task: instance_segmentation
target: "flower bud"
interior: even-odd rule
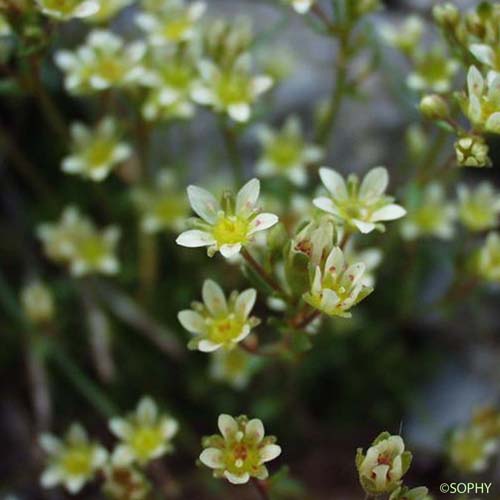
[[[29,320],[36,325],[50,322],[54,315],[54,304],[52,295],[49,289],[43,283],[37,282],[33,282],[24,287],[21,293],[21,300],[24,311]]]
[[[489,148],[484,139],[480,136],[465,136],[459,139],[454,145],[456,153],[457,161],[460,166],[471,167],[490,167],[492,163],[488,155],[489,151]]]
[[[440,96],[436,94],[430,94],[423,97],[420,102],[420,110],[424,117],[431,120],[442,120],[446,119],[449,115],[450,110],[447,102]]]
[[[456,26],[460,19],[460,13],[456,6],[450,3],[439,5],[434,6],[433,11],[433,16],[435,20],[439,25],[444,26]]]

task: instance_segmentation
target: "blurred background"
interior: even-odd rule
[[[376,291],[357,308],[351,320],[327,319],[312,339],[312,347],[297,364],[252,357],[248,384],[243,390],[215,378],[208,355],[186,350],[188,335],[177,322],[177,312],[200,298],[201,283],[208,278],[216,279],[226,290],[243,289],[248,285],[241,273],[219,256],[209,260],[204,251],[182,249],[175,244],[176,232],[162,231],[146,242],[140,238],[138,216],[127,182],[134,173],[133,159],[103,184],[88,183],[60,172],[60,164],[68,149],[47,124],[36,96],[9,90],[8,61],[1,67],[4,78],[0,84],[0,204],[1,306],[0,497],[24,499],[66,499],[62,490],[42,492],[37,481],[44,464],[36,439],[42,429],[61,434],[72,421],[81,421],[92,435],[109,445],[113,440],[106,426],[108,416],[132,410],[141,396],[147,393],[181,422],[175,454],[166,457],[154,475],[164,485],[166,499],[256,498],[250,487],[231,487],[211,478],[209,471],[194,467],[202,436],[214,432],[218,413],[258,415],[285,450],[270,470],[288,464],[291,478],[285,498],[322,499],[363,499],[354,465],[355,449],[368,446],[380,431],[400,432],[415,456],[407,483],[428,486],[436,499],[440,482],[469,478],[449,465],[445,439],[456,425],[465,424],[479,407],[498,404],[500,395],[498,290],[482,287],[450,304],[441,302],[454,278],[453,260],[465,249],[461,235],[449,242],[433,238],[402,244],[397,223],[389,224],[386,233],[368,236],[369,245],[382,247],[384,258],[376,273]],[[409,65],[397,52],[382,45],[375,32],[382,23],[398,23],[409,14],[419,14],[429,21],[433,1],[387,1],[366,28],[379,65],[357,94],[344,100],[324,163],[344,173],[360,172],[377,165],[387,165],[391,176],[391,190],[400,200],[410,171],[406,134],[411,123],[422,123],[417,110],[419,97],[404,85]],[[264,121],[279,125],[292,113],[301,117],[306,135],[312,127],[317,104],[330,94],[336,45],[310,28],[301,16],[264,0],[208,0],[207,18],[249,16],[256,32],[255,57],[265,65],[290,65],[290,72],[266,100]],[[111,278],[75,279],[45,257],[34,230],[41,222],[57,220],[64,206],[74,203],[101,227],[115,223],[123,229],[118,251],[122,272]],[[168,123],[155,128],[150,137],[149,162],[152,168],[167,167],[178,173],[179,191],[191,182],[215,189],[232,183],[228,158],[214,114],[200,108],[194,120]],[[64,91],[60,74],[49,55],[44,62],[43,84],[55,101],[65,122],[92,121],[99,113],[99,98],[73,98]],[[53,293],[56,315],[49,328],[31,328],[20,303],[20,290],[34,278],[43,279]],[[246,178],[252,177],[260,149],[253,126],[248,126],[239,146]],[[77,21],[62,25],[54,47],[74,47],[84,39],[87,28]],[[134,37],[131,18],[137,6],[130,5],[110,25],[119,32]],[[461,173],[462,180],[499,182],[497,168]],[[491,467],[473,480],[496,481],[496,492],[486,498],[500,498],[499,468]],[[263,180],[263,191],[287,199],[287,185]],[[76,498],[100,498],[91,485]],[[255,315],[266,317],[266,303],[257,301]],[[498,165],[498,143],[491,142],[493,164]],[[264,322],[256,331],[265,337],[269,328]],[[152,267],[139,264],[145,257]]]

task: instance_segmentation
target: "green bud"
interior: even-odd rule
[[[450,110],[447,102],[440,96],[436,94],[430,94],[423,97],[420,102],[420,110],[424,117],[431,120],[444,120],[449,117]]]
[[[491,160],[488,155],[489,151],[489,147],[483,137],[470,135],[460,138],[455,144],[455,148],[457,161],[460,166],[471,167],[490,167],[492,164]]]
[[[454,27],[459,23],[460,19],[460,13],[456,6],[450,3],[446,3],[446,4],[434,6],[433,11],[433,16],[435,20],[439,25],[444,26],[449,26]]]
[[[49,288],[42,283],[38,282],[34,282],[24,287],[21,293],[21,302],[26,315],[31,322],[36,325],[50,322],[53,318],[55,310],[53,298]]]

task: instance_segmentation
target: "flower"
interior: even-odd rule
[[[144,12],[139,13],[136,17],[136,23],[147,35],[149,41],[152,46],[159,46],[184,42],[192,39],[195,34],[195,28],[197,21],[201,18],[207,6],[202,2],[195,2],[185,5],[183,1],[164,2],[164,7],[160,10],[154,13]]]
[[[135,468],[131,466],[127,466],[111,463],[104,469],[105,481],[102,488],[107,498],[114,500],[146,500],[150,491],[150,485],[144,475]]]
[[[403,439],[399,436],[395,435],[391,435],[387,432],[383,432],[375,439],[365,456],[362,449],[358,449],[356,457],[356,463],[359,475],[361,485],[369,495],[376,496],[385,493],[390,493],[400,486],[402,478],[409,468],[412,458],[410,451],[405,451],[405,447]]]
[[[478,61],[496,71],[500,71],[500,51],[496,47],[494,48],[488,44],[480,43],[474,43],[469,46],[470,51]]]
[[[145,75],[144,69],[140,64],[146,50],[145,44],[141,41],[127,44],[118,36],[108,31],[102,30],[94,30],[88,34],[85,44],[73,51],[63,50],[56,53],[55,58],[56,65],[65,73],[65,86],[69,93],[82,94],[102,91],[110,88],[131,85],[140,81]]]
[[[70,206],[65,209],[58,224],[45,223],[39,226],[37,233],[44,246],[44,251],[49,258],[57,262],[68,264],[72,275],[80,276],[94,272],[106,274],[115,274],[118,270],[119,264],[114,254],[115,249],[120,233],[117,227],[111,226],[100,232],[95,227],[89,219],[81,215],[76,208]]]
[[[316,309],[330,316],[338,316],[346,318],[351,317],[350,308],[357,304],[369,295],[374,289],[363,285],[363,276],[365,269],[365,264],[360,262],[347,266],[342,250],[338,247],[334,247],[328,256],[322,270],[319,265],[315,267],[310,290],[303,295],[303,300]]]
[[[477,272],[480,277],[488,281],[496,283],[500,283],[500,232],[490,232],[486,238],[486,242],[477,254]]]
[[[25,313],[29,320],[35,324],[43,324],[51,321],[54,316],[55,310],[53,297],[49,288],[41,282],[37,281],[33,281],[23,288],[21,292],[21,302]]]
[[[284,0],[289,4],[290,4],[295,11],[300,14],[306,14],[311,8],[314,4],[316,0]]]
[[[482,472],[487,468],[489,459],[498,449],[498,441],[485,435],[481,428],[471,426],[462,428],[456,429],[451,436],[449,447],[449,456],[453,465],[460,470],[467,473],[476,472],[474,473]]]
[[[347,180],[347,184],[339,173],[332,169],[322,167],[320,171],[320,178],[331,196],[315,198],[313,202],[316,207],[335,216],[346,224],[357,229],[363,233],[368,233],[376,229],[383,230],[384,226],[379,222],[393,220],[403,217],[407,211],[399,205],[393,203],[393,198],[384,195],[389,181],[387,169],[383,167],[375,167],[367,173],[360,185],[357,175],[351,174]]]
[[[51,434],[42,434],[40,438],[40,445],[48,456],[48,465],[41,476],[41,483],[44,488],[51,488],[61,483],[70,493],[74,494],[80,491],[85,483],[93,479],[97,471],[103,468],[107,460],[108,455],[105,449],[97,443],[89,441],[85,429],[77,423],[73,423],[62,441]]]
[[[234,120],[238,122],[247,122],[251,115],[251,106],[261,94],[265,92],[271,87],[273,82],[270,76],[264,75],[253,76],[250,71],[250,57],[248,53],[241,54],[231,68],[221,68],[207,58],[199,62],[199,69],[202,79],[192,93],[192,97],[197,103],[210,106],[217,112],[226,113]]]
[[[171,51],[157,50],[153,53],[151,68],[149,73],[148,92],[142,107],[142,114],[147,121],[163,120],[177,118],[189,118],[193,116],[195,111],[195,105],[190,97],[198,81],[198,71],[194,60],[195,56],[192,50],[184,50]]]
[[[468,91],[467,95],[463,95],[460,100],[461,106],[464,113],[478,131],[483,131],[500,134],[500,74],[490,71],[485,80],[476,66],[471,66],[468,71],[467,78],[467,85]]]
[[[98,182],[106,178],[112,169],[117,165],[127,159],[131,155],[132,151],[131,147],[125,142],[120,142],[120,138],[118,134],[118,126],[115,120],[111,117],[106,117],[93,129],[88,128],[84,125],[80,123],[73,124],[71,128],[72,146],[72,154],[63,159],[62,164],[62,170],[67,173],[72,174],[78,174],[85,178]]]
[[[401,233],[403,237],[408,240],[413,240],[422,236],[432,236],[444,239],[450,239],[454,233],[454,222],[456,218],[456,208],[454,204],[447,202],[443,187],[439,184],[431,182],[421,195],[418,205],[410,209],[407,217],[403,222],[401,226]]]
[[[192,306],[193,310],[184,310],[178,313],[178,318],[183,327],[197,336],[188,344],[188,348],[197,349],[203,352],[211,352],[220,348],[231,349],[239,342],[249,335],[251,329],[259,323],[258,319],[249,315],[255,303],[256,289],[248,289],[240,293],[233,292],[227,302],[222,290],[217,283],[211,280],[205,280],[202,290],[203,303],[194,302]]]
[[[104,23],[108,21],[112,18],[123,9],[129,5],[134,1],[132,0],[101,0],[100,8],[96,13],[86,18],[87,21],[94,23]]]
[[[498,216],[500,212],[500,193],[495,192],[493,185],[488,182],[483,182],[473,191],[463,184],[458,186],[458,213],[460,221],[471,231],[482,231],[495,228],[498,223]]]
[[[139,189],[133,193],[133,197],[141,215],[141,229],[147,233],[156,233],[163,229],[179,231],[185,227],[185,220],[189,213],[189,206],[184,195],[179,192],[175,178],[169,170],[163,169],[157,175],[153,188],[143,188]]]
[[[252,477],[262,480],[268,478],[268,470],[264,464],[278,457],[281,453],[281,447],[275,444],[276,440],[274,436],[265,436],[264,426],[260,419],[249,419],[244,415],[234,418],[229,415],[221,414],[218,419],[218,426],[222,436],[216,435],[204,438],[202,443],[204,448],[199,458],[202,463],[213,470],[213,475],[217,478],[224,477],[233,484],[245,484]]]
[[[109,425],[111,432],[121,440],[113,452],[113,460],[115,464],[126,465],[136,462],[142,466],[155,459],[173,450],[171,440],[178,431],[178,422],[170,416],[159,414],[157,405],[152,398],[145,396],[139,402],[135,412],[125,418],[115,417],[110,420]]]
[[[248,354],[243,350],[239,348],[229,350],[223,349],[216,350],[211,357],[210,372],[211,377],[217,381],[224,382],[236,389],[242,389],[247,386],[254,369],[254,357]]]
[[[262,176],[282,175],[287,178],[294,184],[298,186],[304,186],[307,181],[307,165],[318,161],[323,157],[323,152],[321,148],[317,146],[308,144],[303,140],[300,121],[295,117],[290,117],[286,122],[281,131],[275,132],[267,126],[261,126],[258,131],[258,135],[263,148],[263,155],[257,165],[257,173]]]
[[[100,8],[100,0],[36,0],[36,4],[42,13],[59,21],[66,21],[72,18],[85,18],[96,14]]]
[[[226,258],[234,256],[246,245],[252,240],[252,236],[257,232],[270,228],[278,222],[278,217],[270,213],[260,213],[257,204],[260,191],[260,182],[256,179],[252,179],[243,186],[236,195],[236,200],[229,192],[223,195],[222,204],[217,201],[210,192],[196,186],[189,186],[187,190],[189,200],[192,208],[201,219],[195,219],[193,224],[196,228],[181,233],[176,241],[179,245],[187,247],[208,247],[208,255],[212,257],[218,250]]]
[[[423,21],[419,16],[411,15],[406,18],[402,25],[397,28],[388,24],[383,24],[379,31],[380,35],[386,43],[407,54],[413,54],[420,42],[422,38],[424,27]]]
[[[483,137],[475,135],[467,135],[459,138],[454,145],[456,154],[457,162],[460,166],[471,167],[488,167],[492,165],[491,159],[489,157],[489,147]]]
[[[408,76],[407,81],[408,86],[416,91],[429,92],[444,93],[450,90],[452,80],[459,68],[458,62],[445,53],[443,49],[439,46],[435,46],[428,52],[417,53],[415,56],[415,67],[413,72]]]
[[[361,281],[364,286],[373,288],[375,281],[375,277],[373,272],[380,264],[384,255],[381,250],[377,248],[368,248],[360,250],[354,248],[353,240],[351,238],[345,246],[344,251],[344,256],[348,265],[360,262],[364,264],[365,268]]]

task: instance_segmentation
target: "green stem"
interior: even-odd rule
[[[284,291],[281,287],[276,281],[254,258],[248,251],[245,247],[241,251],[242,256],[245,260],[264,281],[278,294],[282,296],[286,295]]]
[[[238,186],[242,185],[244,180],[244,168],[238,150],[238,135],[236,130],[230,123],[228,117],[220,117],[220,126],[226,149],[233,173],[235,181]]]
[[[339,44],[337,64],[335,66],[335,81],[327,110],[323,119],[318,128],[316,136],[316,142],[321,145],[326,146],[330,138],[335,127],[346,88],[347,80],[347,65],[348,59],[347,55],[348,49],[348,36],[342,33],[339,39]]]

